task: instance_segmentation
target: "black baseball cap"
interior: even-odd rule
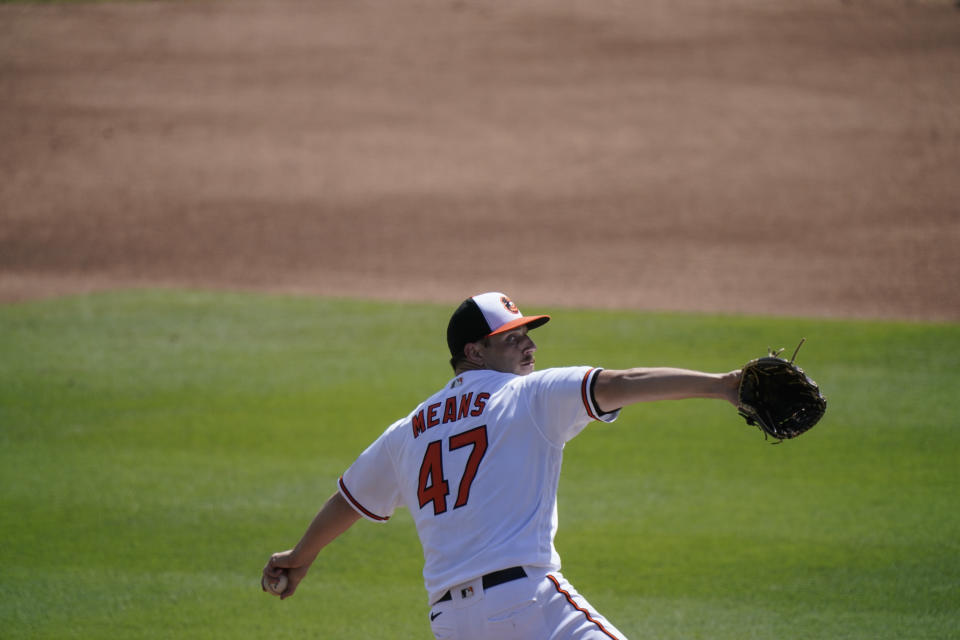
[[[470,297],[463,301],[450,318],[447,330],[447,340],[451,355],[455,358],[462,355],[464,347],[469,343],[522,326],[527,326],[531,329],[541,326],[550,320],[549,315],[523,316],[517,307],[508,296],[500,292],[489,292]]]

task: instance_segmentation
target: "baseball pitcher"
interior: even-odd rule
[[[667,368],[640,368],[618,371],[582,366],[535,371],[535,345],[528,332],[550,321],[547,315],[524,316],[506,294],[490,292],[468,298],[453,312],[446,332],[454,375],[447,384],[385,430],[340,477],[337,488],[293,549],[274,554],[263,570],[264,579],[289,578],[281,598],[292,597],[321,549],[361,518],[380,523],[387,521],[398,507],[406,507],[413,516],[425,559],[423,572],[432,631],[437,639],[621,639],[626,637],[565,580],[553,541],[558,525],[556,498],[564,446],[592,422],[613,422],[623,407],[638,402],[688,398],[716,398],[737,406],[740,371],[713,373]]]

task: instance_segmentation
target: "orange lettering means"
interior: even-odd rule
[[[414,439],[426,431],[440,425],[458,421],[469,416],[476,417],[483,413],[487,401],[490,397],[490,393],[480,393],[474,398],[473,391],[462,396],[448,396],[443,403],[435,403],[421,409],[411,417],[411,423]],[[438,411],[443,404],[443,413],[441,418]]]

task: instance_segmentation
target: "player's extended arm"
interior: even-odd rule
[[[294,549],[274,554],[262,571],[264,575],[275,578],[285,571],[288,577],[288,586],[281,595],[281,600],[292,596],[301,580],[305,577],[310,567],[322,549],[354,524],[361,517],[339,493],[334,493],[319,511]]]
[[[604,370],[599,373],[594,389],[594,397],[599,408],[606,413],[634,403],[673,399],[704,398],[724,399],[736,406],[741,371],[737,370],[726,373],[709,373],[685,369],[669,368],[636,368],[625,370]]]

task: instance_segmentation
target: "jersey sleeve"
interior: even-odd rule
[[[602,412],[596,404],[593,391],[597,376],[602,369],[587,367],[569,367],[545,370],[529,376],[532,387],[529,394],[529,408],[534,419],[547,439],[559,446],[575,437],[591,421],[613,422],[619,415],[620,409],[607,413]]]
[[[364,517],[375,522],[384,522],[390,518],[395,510],[401,503],[400,489],[396,479],[395,466],[390,453],[388,440],[395,429],[396,424],[385,432],[366,449],[343,474],[338,481],[338,490],[354,509]]]

